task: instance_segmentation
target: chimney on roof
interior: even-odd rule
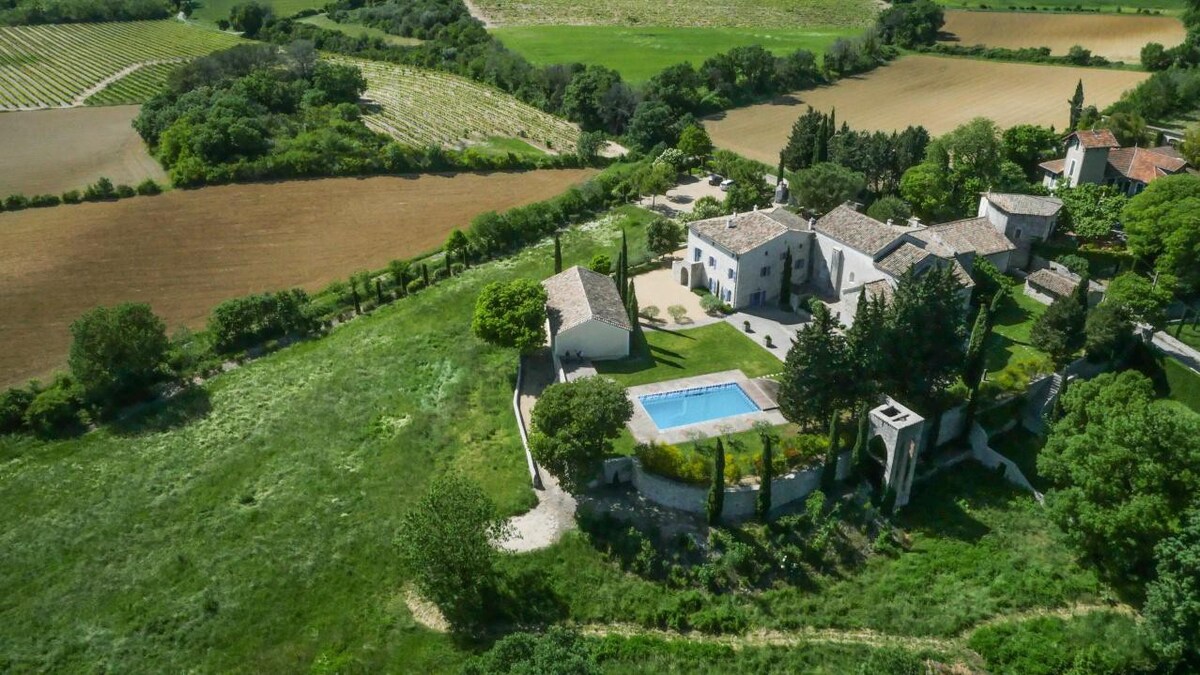
[[[861,211],[862,205],[861,203],[851,201],[847,204],[851,208],[856,212]]]
[[[907,222],[909,227],[919,228],[924,227],[921,222],[919,218],[914,215],[909,218]]]
[[[727,218],[726,227],[728,229],[732,229],[736,227],[735,220],[737,215],[736,211]]]
[[[890,226],[894,225],[894,219],[889,217],[886,222],[887,225]]]
[[[815,227],[815,223],[816,221],[815,217],[810,217],[808,220],[808,231],[813,231]]]

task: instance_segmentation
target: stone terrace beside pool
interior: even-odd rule
[[[750,430],[756,422],[766,422],[774,426],[786,424],[775,399],[765,388],[749,378],[740,370],[730,370],[698,376],[664,381],[631,387],[626,391],[633,404],[634,412],[628,426],[633,437],[639,442],[651,442],[656,441],[674,444],[689,441],[698,436],[709,437]],[[737,383],[752,401],[760,408],[759,412],[715,419],[705,422],[660,431],[640,402],[640,397],[650,394],[663,393],[727,383]]]

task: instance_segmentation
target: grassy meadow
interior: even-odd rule
[[[380,29],[353,23],[341,23],[331,20],[324,13],[300,19],[301,23],[311,24],[319,28],[336,31],[352,37],[380,38],[390,44],[400,46],[409,46],[419,44],[421,40],[390,34]]]
[[[866,27],[872,23],[879,7],[870,0],[726,0],[720,3],[694,3],[648,2],[644,0],[543,0],[533,3],[517,0],[474,0],[475,14],[485,16],[491,24],[502,26],[624,25],[629,26],[717,27],[788,27],[825,26]]]
[[[739,46],[759,45],[776,54],[783,54],[800,49],[808,49],[820,56],[834,40],[856,34],[860,29],[848,27],[773,27],[769,28],[598,26],[565,25],[561,26],[505,26],[491,31],[503,44],[538,65],[577,62],[608,67],[618,71],[629,82],[643,82],[670,65],[689,62],[698,67],[706,58]]]
[[[205,24],[214,25],[220,20],[228,20],[232,8],[239,3],[239,0],[198,0],[190,18]],[[277,17],[287,17],[307,9],[318,9],[327,4],[322,0],[264,0],[264,4],[269,5]]]

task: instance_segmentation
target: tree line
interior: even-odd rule
[[[0,25],[22,25],[166,19],[181,11],[191,13],[191,0],[0,0]]]

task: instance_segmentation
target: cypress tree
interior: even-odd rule
[[[396,276],[397,288],[399,289],[398,294],[406,296],[408,293],[407,288],[408,276],[407,269],[401,269]]]
[[[1072,297],[1085,313],[1085,315],[1089,308],[1088,296],[1090,284],[1089,276],[1086,272],[1081,275],[1081,280],[1074,290]]]
[[[352,277],[350,285],[352,295],[352,299],[356,315],[357,314],[362,314],[361,308],[360,299],[356,283]]]
[[[829,441],[829,448],[822,474],[821,481],[822,490],[827,496],[832,496],[836,487],[837,477],[837,465],[839,446],[838,414],[836,410],[830,418]]]
[[[771,435],[764,433],[762,437],[763,448],[761,457],[762,463],[762,468],[760,480],[760,489],[757,497],[756,510],[758,519],[765,523],[769,521],[769,515],[772,503],[771,485],[773,478],[773,452]]]
[[[869,442],[869,406],[864,402],[860,407],[858,418],[858,431],[851,457],[851,469],[857,480],[862,478],[868,457],[867,449]]]
[[[554,272],[557,274],[562,272],[562,257],[561,250],[560,235],[556,232],[554,236]]]
[[[377,278],[375,282],[375,287],[378,305],[381,306],[384,304],[384,300],[382,286],[382,282]]]
[[[627,282],[629,277],[628,268],[629,263],[626,232],[623,226],[621,232],[621,246],[620,257],[621,277],[622,283]]]
[[[430,279],[429,274],[428,267],[426,263],[422,263],[422,273],[423,283],[427,288],[430,284]]]
[[[725,461],[723,443],[718,437],[714,451],[712,480],[706,508],[708,523],[714,526],[718,524],[723,511],[724,497],[724,479]]]
[[[628,283],[627,298],[626,307],[631,325],[634,330],[638,330],[640,326],[638,318],[639,310],[638,302],[636,296],[636,291],[633,280],[631,278]]]
[[[627,288],[625,274],[626,266],[624,257],[625,253],[623,249],[618,252],[618,259],[616,264],[616,268],[614,272],[615,280],[619,295],[623,304],[627,304]]]
[[[1070,120],[1069,127],[1072,131],[1076,129],[1082,115],[1084,100],[1084,92],[1081,78],[1078,82],[1074,95],[1069,101],[1070,111]]]
[[[450,254],[448,253],[443,256],[444,264],[444,270],[445,268],[447,278],[449,278],[452,274]]]
[[[470,269],[470,261],[469,252],[468,248],[465,247],[460,250],[461,259],[464,269]]]
[[[790,305],[791,284],[792,274],[793,260],[790,248],[789,246],[785,253],[781,277],[780,298],[779,303],[782,308],[789,309]]]

